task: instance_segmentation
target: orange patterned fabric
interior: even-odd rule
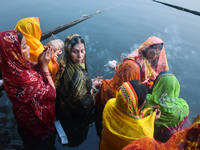
[[[191,126],[187,128],[177,131],[166,143],[162,143],[153,139],[147,137],[139,139],[134,141],[123,149],[124,150],[184,150],[200,150],[200,114],[193,122]]]
[[[109,99],[117,97],[116,96],[116,92],[121,85],[125,82],[133,80],[140,80],[140,74],[141,70],[139,65],[133,60],[127,60],[127,61],[122,63],[119,67],[119,68],[113,78],[109,79],[104,79],[102,82],[101,88],[100,89],[96,95],[95,98],[96,102],[95,103],[95,107],[98,111],[101,118],[102,116],[103,110],[105,105]]]

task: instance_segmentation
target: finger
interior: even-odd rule
[[[52,56],[53,52],[53,48],[51,47],[50,46],[47,50],[46,55],[48,58]]]
[[[158,109],[159,115],[161,115],[161,111],[159,110]]]
[[[158,110],[159,109],[155,109],[155,114],[157,114]]]
[[[39,55],[39,59],[44,57],[45,53],[44,51]]]

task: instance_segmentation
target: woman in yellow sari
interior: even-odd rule
[[[37,17],[28,17],[30,18],[25,18],[18,21],[16,26],[15,29],[16,30],[20,31],[25,37],[27,42],[27,44],[30,48],[29,53],[30,51],[30,56],[29,60],[30,60],[33,62],[37,62],[38,60],[38,56],[43,52],[45,48],[41,42],[40,41],[42,33],[40,26],[39,18]],[[57,71],[57,62],[54,60],[55,54],[53,54],[48,66],[50,72],[52,77],[53,81],[55,80],[55,76]]]
[[[120,150],[127,145],[133,141],[140,138],[146,137],[153,138],[154,126],[154,121],[159,118],[160,114],[156,115],[157,109],[154,113],[149,113],[150,108],[140,111],[143,105],[148,91],[146,85],[142,84],[137,80],[133,80],[128,82],[123,83],[116,95],[116,98],[110,99],[105,106],[103,114],[103,127],[101,140],[100,145],[100,150],[108,150],[112,149],[116,150]]]

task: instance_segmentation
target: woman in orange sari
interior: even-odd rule
[[[163,71],[167,71],[169,70],[166,56],[165,52],[164,43],[160,38],[153,36],[151,37],[149,37],[139,48],[134,51],[128,56],[123,60],[125,61],[131,58],[136,61],[141,65],[142,69],[141,81],[144,81],[151,89],[151,86],[159,73]]]
[[[95,124],[98,136],[102,137],[101,136],[102,124],[102,115],[104,107],[108,100],[116,97],[116,93],[119,87],[125,82],[132,80],[140,80],[141,68],[139,64],[135,61],[130,59],[120,65],[116,73],[113,78],[109,79],[104,79],[102,82],[102,84],[99,91],[98,92],[95,97]]]
[[[30,48],[30,56],[29,60],[33,62],[37,62],[38,60],[38,56],[43,52],[45,48],[41,42],[40,41],[42,33],[40,26],[39,18],[37,17],[28,17],[30,18],[25,18],[18,21],[16,26],[15,29],[16,30],[20,31],[25,37],[27,42],[27,44]],[[55,75],[57,71],[57,63],[54,58],[55,58],[55,54],[53,54],[48,66],[52,77],[53,81],[55,80]]]
[[[147,137],[136,140],[131,143],[124,148],[122,149],[125,150],[170,150],[187,150],[200,150],[200,114],[193,122],[191,126],[181,130],[177,131],[166,143],[162,143],[153,139]]]

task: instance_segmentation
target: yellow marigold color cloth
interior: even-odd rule
[[[38,62],[38,56],[39,56],[42,51],[43,53],[44,48],[43,44],[40,41],[42,33],[40,26],[39,18],[37,17],[28,17],[30,18],[25,18],[18,21],[16,26],[15,29],[19,31],[25,36],[27,44],[30,48],[30,56],[29,60],[30,60],[33,62]],[[50,72],[52,75],[53,80],[55,79],[55,75],[57,71],[57,63],[54,59],[54,53],[48,66]]]
[[[136,93],[133,88],[129,82],[125,82],[120,88],[119,93],[117,91],[116,97],[109,100],[105,106],[105,108],[103,114],[103,127],[101,140],[100,145],[100,150],[120,150],[127,145],[133,141],[140,138],[146,137],[153,138],[154,127],[155,113],[154,111],[152,114],[148,114],[150,108],[146,109],[143,112],[139,111],[138,104],[138,99]]]

